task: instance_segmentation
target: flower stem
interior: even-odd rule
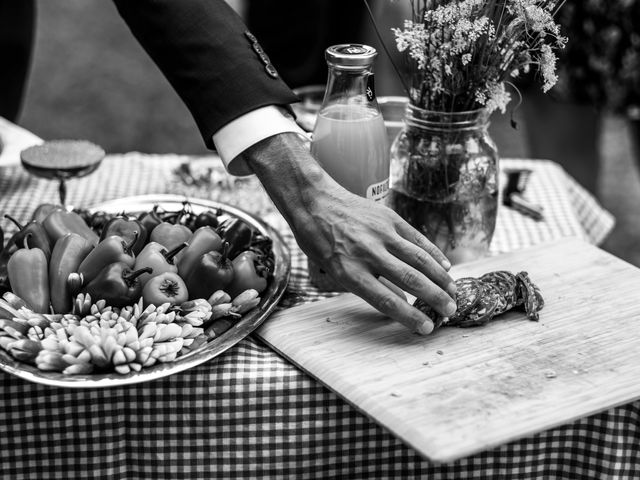
[[[369,16],[372,22],[373,27],[377,37],[382,47],[390,62],[400,81],[407,96],[409,96],[409,89],[402,74],[400,72],[387,48],[385,43],[381,35],[374,15],[371,9],[367,0],[363,0]]]

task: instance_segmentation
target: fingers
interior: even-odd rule
[[[361,274],[352,276],[351,279],[356,279],[347,286],[352,292],[360,297],[379,311],[402,324],[412,331],[422,335],[426,335],[432,332],[434,327],[433,322],[428,316],[412,306],[402,297],[398,295],[397,288],[390,289],[384,284],[389,281],[383,278],[379,281],[372,275],[367,272],[361,272]]]
[[[404,291],[400,288],[385,278],[383,277],[379,277],[378,279],[381,283],[398,296],[402,299],[406,301],[406,296]]]
[[[431,242],[421,233],[403,220],[400,220],[396,226],[397,233],[406,240],[422,249],[437,263],[447,272],[451,267],[451,264],[444,254]]]
[[[456,309],[456,303],[450,295],[421,272],[406,264],[389,254],[382,254],[380,264],[380,273],[395,285],[428,303],[433,308],[439,313],[444,316],[452,316]]]
[[[427,251],[404,239],[400,239],[392,244],[389,249],[399,260],[412,267],[430,279],[436,285],[447,292],[453,298],[455,298],[455,284],[452,278],[437,260],[428,253]],[[397,278],[401,278],[406,275],[410,276],[412,274],[403,272]],[[421,288],[418,284],[415,288]],[[425,288],[425,284],[421,287]]]

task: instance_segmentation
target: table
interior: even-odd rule
[[[640,402],[635,402],[448,464],[434,465],[251,336],[221,356],[194,369],[149,383],[111,389],[69,390],[33,384],[1,372],[0,439],[0,478],[226,478],[532,478],[629,478],[640,471],[639,441]],[[255,179],[228,178],[215,157],[195,159],[176,155],[146,155],[134,152],[122,155],[109,155],[95,174],[69,182],[68,203],[83,206],[126,195],[170,192],[224,201],[254,212],[281,229],[292,251],[292,278],[281,308],[322,298],[327,294],[314,290],[307,280],[305,258]],[[528,195],[545,206],[546,219],[542,224],[503,207],[491,250],[493,254],[572,235],[600,244],[612,227],[613,219],[557,165],[549,161],[503,160],[503,167],[525,167],[533,169]],[[57,184],[31,177],[17,165],[0,166],[0,210],[25,221],[38,203],[57,200]],[[185,185],[176,173],[187,160],[203,185]]]

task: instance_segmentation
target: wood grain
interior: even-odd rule
[[[580,240],[571,238],[562,241],[454,267],[451,272],[454,277],[477,276],[492,270],[528,271],[532,279],[542,290],[546,303],[538,322],[528,321],[521,311],[508,312],[484,327],[468,329],[444,328],[427,337],[418,336],[380,314],[357,297],[349,294],[293,308],[274,315],[256,333],[274,349],[431,460],[446,463],[571,421],[640,398],[640,270]]]

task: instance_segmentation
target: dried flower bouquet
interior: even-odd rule
[[[567,42],[554,18],[564,0],[410,0],[413,18],[405,20],[404,28],[393,29],[399,50],[406,53],[410,90],[410,99],[413,105],[429,110],[442,112],[466,111],[484,107],[491,112],[498,109],[504,112],[510,97],[504,86],[506,82],[529,69],[531,65],[537,65],[542,78],[544,92],[548,90],[557,82],[555,49],[564,47]]]
[[[537,64],[545,92],[557,82],[555,49],[563,47],[566,41],[553,18],[564,1],[534,0],[409,0],[413,18],[405,20],[404,29],[393,29],[399,51],[405,52],[407,83],[410,100],[403,129],[392,146],[391,188],[390,205],[404,218],[433,242],[455,263],[472,260],[486,254],[495,228],[498,204],[498,153],[487,129],[490,114],[496,110],[504,111],[511,97],[505,86],[511,78]]]

